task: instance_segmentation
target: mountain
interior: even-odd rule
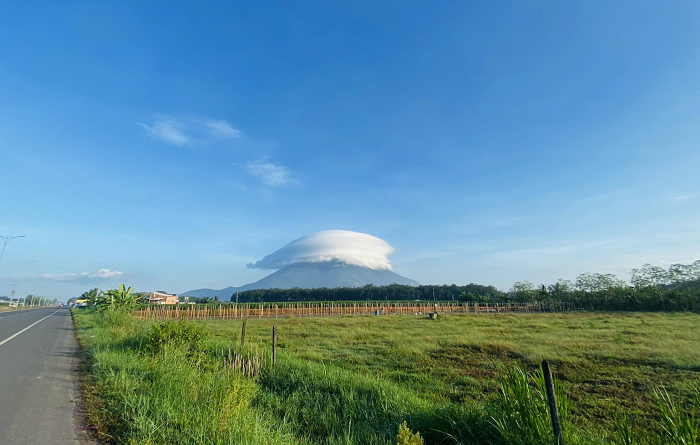
[[[256,282],[238,287],[229,287],[220,290],[206,289],[199,289],[186,292],[180,295],[198,297],[212,297],[217,296],[222,300],[227,300],[236,292],[253,289],[266,289],[273,288],[288,289],[292,288],[351,287],[361,287],[368,284],[378,286],[394,284],[400,284],[416,286],[420,283],[387,270],[377,270],[349,264],[339,261],[332,262],[306,263],[296,263],[285,267]]]

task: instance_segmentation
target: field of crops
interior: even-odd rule
[[[525,371],[535,371],[542,359],[548,359],[568,399],[567,443],[622,443],[620,430],[629,428],[635,437],[631,443],[641,443],[662,430],[658,396],[666,391],[673,403],[690,413],[700,380],[700,315],[680,313],[515,313],[451,315],[432,320],[425,316],[350,316],[246,320],[245,347],[240,346],[242,320],[207,320],[187,323],[169,322],[174,334],[162,334],[165,324],[121,314],[78,312],[75,319],[90,362],[88,377],[95,385],[91,400],[93,421],[104,423],[103,431],[117,443],[229,443],[394,444],[401,421],[424,436],[427,443],[518,443],[516,439],[497,427],[507,420],[501,384],[516,364]],[[271,364],[272,325],[277,331],[277,362]],[[195,334],[176,331],[191,324],[199,325]],[[531,438],[528,443],[552,443],[548,436],[538,442]],[[254,364],[245,368],[239,366],[251,358]]]

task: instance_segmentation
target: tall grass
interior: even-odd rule
[[[656,389],[656,396],[658,403],[658,409],[661,420],[662,434],[671,441],[680,445],[697,445],[700,432],[700,391],[696,387],[695,397],[690,407],[684,407],[681,401],[675,399],[669,395],[665,388]]]
[[[642,433],[634,427],[634,423],[625,415],[615,420],[615,428],[610,438],[611,445],[660,445],[664,444],[685,445],[698,445],[700,437],[700,387],[696,387],[694,397],[688,404],[684,404],[681,399],[670,395],[664,387],[655,389],[654,394],[657,404],[658,428]]]
[[[150,326],[136,321],[115,311],[86,316],[77,323],[89,334],[88,349],[92,376],[100,388],[101,416],[89,420],[97,424],[102,440],[111,443],[142,444],[285,444],[297,443],[281,424],[277,424],[263,414],[249,407],[259,391],[255,381],[215,357],[215,344],[202,343],[201,348],[193,350],[189,344],[166,340],[177,327]],[[183,328],[191,333],[198,331],[194,324],[183,324]]]
[[[314,443],[351,443],[384,444],[395,438],[399,424],[408,416],[430,409],[430,405],[412,393],[395,384],[379,379],[361,376],[331,366],[309,363],[293,359],[287,359],[277,363],[275,368],[260,377],[260,393],[254,402],[258,408],[288,422],[296,435],[309,439]]]
[[[497,408],[491,418],[493,424],[500,434],[505,443],[513,445],[548,445],[556,443],[553,432],[547,399],[543,368],[534,372],[529,372],[515,364],[505,370],[500,380],[501,397]],[[553,377],[555,396],[559,412],[560,421],[564,437],[568,439],[570,410],[568,400],[561,385],[556,377]]]
[[[166,348],[157,360],[153,360],[140,377],[119,372],[104,379],[104,383],[115,391],[115,410],[123,415],[117,432],[118,436],[127,439],[127,443],[172,443],[193,444],[210,443],[214,444],[237,443],[289,443],[282,431],[277,430],[248,407],[258,391],[254,382],[227,368],[215,366],[201,359],[190,359],[182,350]]]

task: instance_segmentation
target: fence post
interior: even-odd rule
[[[273,324],[272,331],[272,358],[273,366],[276,362],[276,355],[277,341],[276,328]]]
[[[242,349],[244,347],[245,339],[246,324],[246,320],[243,320],[242,326],[241,341],[241,345]]]
[[[549,408],[553,430],[557,445],[563,445],[563,441],[558,409],[556,401],[552,376],[548,362],[545,359],[542,363],[542,368],[544,376]]]

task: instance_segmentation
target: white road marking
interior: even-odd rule
[[[39,320],[27,327],[18,332],[13,335],[2,341],[0,341],[0,346],[16,337],[47,318],[48,318],[58,312],[58,310],[53,313]]]
[[[5,318],[10,318],[15,316],[24,315],[25,315],[38,309],[30,309],[28,310],[24,310],[19,312],[12,315],[2,316],[2,312],[0,312],[0,320],[4,319]]]

